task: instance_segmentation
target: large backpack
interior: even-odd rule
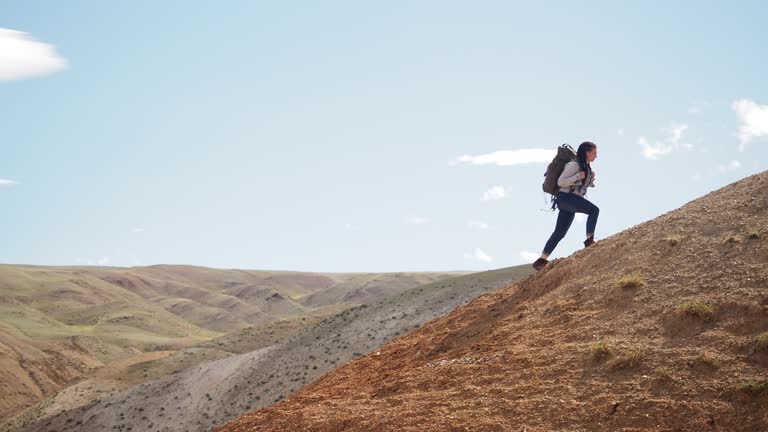
[[[563,171],[566,164],[577,159],[577,153],[569,144],[563,144],[558,147],[556,156],[548,166],[544,176],[543,188],[544,192],[556,196],[559,190],[558,183],[559,177]]]

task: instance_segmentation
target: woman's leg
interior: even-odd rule
[[[545,246],[542,256],[545,260],[550,255],[557,245],[564,237],[570,227],[575,216],[573,212],[560,208],[554,232],[551,235]]]
[[[570,193],[568,194],[562,194],[558,196],[558,208],[562,211],[563,209],[575,213],[583,213],[588,215],[586,229],[587,238],[591,237],[594,235],[599,214],[599,208],[585,198],[576,194]]]

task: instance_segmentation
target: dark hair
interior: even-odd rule
[[[593,142],[585,141],[579,145],[577,152],[577,159],[579,166],[580,170],[585,172],[585,183],[589,178],[591,172],[591,168],[589,163],[587,160],[587,152],[591,151],[597,147]]]

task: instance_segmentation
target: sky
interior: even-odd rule
[[[0,1],[0,264],[139,266],[159,264],[185,264],[224,268],[329,272],[478,271],[529,263],[539,256],[557,220],[541,187],[546,166],[559,144],[597,143],[596,184],[586,197],[601,209],[596,234],[597,241],[672,210],[725,185],[768,169],[768,56],[766,52],[768,5],[758,1],[526,2],[504,1],[279,1],[50,2]],[[583,247],[586,217],[578,217],[550,258],[564,257]]]

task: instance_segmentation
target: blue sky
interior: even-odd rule
[[[406,271],[481,270],[525,263],[540,253],[555,224],[556,213],[547,213],[541,185],[547,154],[561,143],[591,140],[599,145],[596,186],[587,197],[601,208],[597,240],[674,209],[721,186],[768,169],[768,102],[765,7],[764,2],[541,2],[476,1],[306,2],[70,2],[8,1],[0,3],[0,227],[0,262],[52,265],[144,265],[173,263],[235,268],[322,271]],[[566,256],[582,246],[585,227],[580,217],[552,257]]]

